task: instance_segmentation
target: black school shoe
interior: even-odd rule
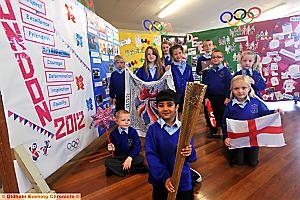
[[[113,175],[114,174],[110,169],[106,168],[106,177],[109,177]]]
[[[194,169],[192,168],[190,168],[191,173],[192,177],[192,182],[196,183],[200,183],[202,181],[202,177],[200,173]]]
[[[129,173],[137,174],[138,173],[148,173],[149,170],[147,166],[143,165],[139,166],[135,166],[130,168],[132,169],[129,170]]]

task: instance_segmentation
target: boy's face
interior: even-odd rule
[[[169,50],[170,46],[167,44],[162,44],[162,50],[164,54],[169,54]]]
[[[250,89],[246,82],[243,80],[239,79],[235,81],[232,84],[232,90],[233,94],[236,98],[238,101],[243,102],[246,98],[250,91]]]
[[[205,41],[203,44],[203,50],[207,53],[211,53],[214,47],[213,41]]]
[[[115,66],[119,69],[121,69],[125,68],[125,64],[124,60],[116,60],[115,62]]]
[[[181,63],[181,62],[183,58],[183,53],[181,49],[179,48],[175,49],[174,48],[173,55],[172,56],[175,62],[177,62]]]
[[[177,111],[179,106],[177,104],[177,107],[173,101],[160,101],[157,106],[159,114],[165,122],[172,124],[175,120],[176,115],[176,111]]]
[[[130,114],[119,114],[118,118],[116,120],[116,124],[121,128],[125,129],[129,127],[130,125]]]
[[[214,65],[218,65],[221,64],[224,59],[224,57],[222,53],[220,52],[213,52],[211,58],[211,60]]]

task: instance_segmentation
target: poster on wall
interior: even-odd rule
[[[87,23],[88,41],[90,61],[91,65],[94,96],[96,108],[106,109],[113,108],[110,102],[109,91],[109,80],[112,72],[115,70],[114,65],[114,56],[119,54],[119,37],[118,30],[110,24],[103,19],[92,12],[87,11]],[[106,131],[103,127],[99,127],[98,130],[100,135]],[[110,126],[114,125],[110,122]]]
[[[22,144],[25,148],[28,154],[45,179],[78,153],[95,139],[98,135],[97,130],[89,127],[92,121],[91,117],[95,112],[95,108],[92,81],[92,70],[90,66],[89,50],[87,36],[87,25],[85,8],[79,3],[73,0],[47,1],[33,0],[29,1],[25,0],[12,1],[0,0],[0,42],[1,46],[0,51],[1,64],[0,83],[9,135],[11,149]],[[15,162],[17,176],[20,192],[24,192],[32,187],[20,169]]]
[[[267,87],[263,92],[263,100],[272,101],[299,99],[300,85],[300,16],[292,16],[289,17],[277,19],[254,23],[245,24],[240,26],[230,27],[199,32],[189,34],[190,38],[188,45],[188,52],[195,52],[189,55],[189,60],[194,66],[200,53],[204,53],[202,48],[203,40],[212,39],[217,48],[223,51],[225,55],[225,61],[228,66],[233,73],[242,68],[237,61],[242,51],[247,49],[251,49],[258,53],[261,58],[262,70],[262,74],[266,81]]]
[[[120,47],[120,52],[124,59],[125,59],[126,65],[130,70],[134,72],[143,65],[145,57],[145,49],[149,46],[153,46],[157,48],[161,56],[161,38],[159,33],[146,33],[128,32],[124,32],[120,31],[119,33]]]

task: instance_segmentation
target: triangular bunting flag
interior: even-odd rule
[[[37,131],[41,130],[40,129],[39,125],[38,127],[37,125]]]
[[[37,125],[33,124],[33,129],[34,131]]]
[[[32,125],[32,122],[29,121],[29,127],[33,126]]]
[[[48,132],[46,129],[44,132],[44,134],[45,136]]]
[[[8,110],[8,117],[12,117],[10,116],[14,113]]]
[[[14,119],[15,121],[18,117],[18,115],[14,113]]]
[[[26,119],[24,119],[24,124],[25,126],[28,122],[28,120]]]
[[[44,129],[42,128],[41,127],[40,133],[43,133]]]
[[[19,119],[20,124],[24,119],[24,118],[20,116]]]

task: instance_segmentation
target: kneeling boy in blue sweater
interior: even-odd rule
[[[109,176],[114,174],[123,177],[128,173],[148,173],[148,168],[144,164],[144,156],[140,155],[141,147],[141,142],[137,132],[133,127],[130,127],[130,113],[125,110],[120,110],[116,112],[116,122],[118,126],[115,130],[110,133],[110,142],[108,145],[108,150],[114,152],[113,155],[115,156],[111,156],[105,160],[106,171],[106,175]]]
[[[181,123],[176,116],[179,105],[177,96],[175,92],[169,89],[160,91],[156,97],[157,106],[160,117],[155,123],[150,126],[146,134],[145,145],[146,157],[149,167],[149,177],[148,179],[149,183],[153,185],[152,199],[167,199],[168,192],[176,192],[170,178],[174,169],[175,160],[180,130]],[[196,161],[196,152],[192,141],[191,144],[182,149],[181,154],[182,156],[186,157],[183,167],[176,199],[193,200],[193,193],[192,180],[190,166],[190,162]]]

